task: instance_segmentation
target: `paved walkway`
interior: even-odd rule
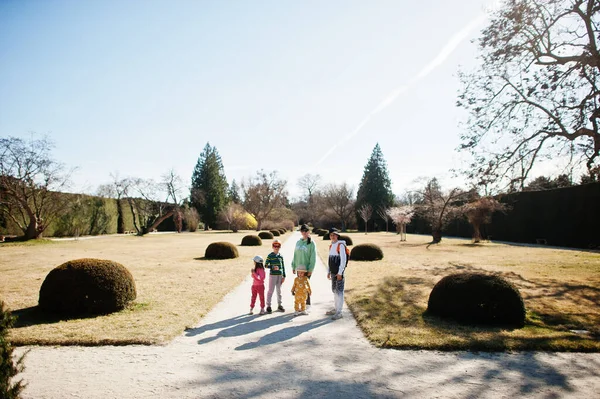
[[[29,384],[24,393],[25,398],[313,398],[392,398],[399,397],[422,398],[590,398],[600,391],[600,354],[538,353],[497,354],[456,352],[381,350],[369,345],[347,310],[342,320],[332,321],[324,314],[333,301],[324,265],[319,261],[311,281],[313,289],[313,305],[308,316],[292,317],[293,298],[289,292],[292,282],[290,277],[284,285],[284,302],[287,312],[262,316],[245,314],[248,310],[251,279],[247,279],[216,306],[196,328],[189,330],[165,346],[83,347],[42,347],[18,348],[18,354],[30,348],[23,377]],[[283,246],[282,253],[289,264],[299,233],[294,233]]]

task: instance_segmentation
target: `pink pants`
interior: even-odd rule
[[[256,302],[256,298],[258,294],[260,298],[261,309],[265,307],[265,286],[263,285],[253,285],[252,288],[252,292],[250,308],[254,308]]]

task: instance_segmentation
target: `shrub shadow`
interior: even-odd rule
[[[12,315],[17,317],[14,326],[15,329],[38,325],[53,324],[63,321],[84,319],[88,319],[106,315],[112,313],[94,313],[72,314],[74,315],[48,312],[43,310],[38,306],[24,308],[11,311]]]

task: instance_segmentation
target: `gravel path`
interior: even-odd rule
[[[290,275],[284,286],[284,302],[287,312],[262,316],[245,314],[249,308],[250,277],[229,294],[194,328],[187,331],[165,346],[81,347],[26,347],[17,349],[18,354],[28,350],[26,369],[22,376],[28,383],[24,398],[227,398],[232,397],[255,398],[368,398],[372,397],[457,398],[590,398],[600,392],[600,354],[540,353],[535,352],[497,354],[456,352],[380,350],[370,345],[358,328],[351,314],[345,310],[343,320],[332,321],[324,314],[333,301],[324,266],[319,262],[311,281],[314,294],[309,316],[292,317],[293,299],[289,292],[292,282]],[[290,263],[298,233],[294,233],[281,249],[285,258]]]

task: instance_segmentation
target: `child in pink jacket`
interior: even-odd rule
[[[252,315],[256,300],[257,295],[259,295],[261,307],[260,313],[261,315],[265,314],[265,285],[264,285],[266,274],[265,275],[264,263],[263,258],[257,254],[253,259],[255,266],[251,271],[253,280],[252,289],[252,293],[250,306],[250,310],[249,314]]]

